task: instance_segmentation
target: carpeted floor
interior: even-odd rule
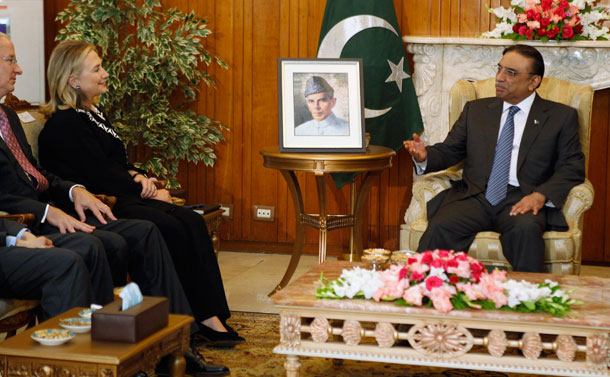
[[[234,312],[228,322],[233,327],[246,338],[246,342],[230,350],[224,350],[205,348],[199,349],[209,362],[227,365],[231,371],[231,376],[240,377],[274,377],[285,376],[283,365],[286,356],[273,354],[272,350],[279,342],[279,316],[275,314],[269,314],[238,312]],[[533,377],[529,375],[494,372],[448,369],[354,361],[346,360],[337,366],[330,359],[316,358],[301,358],[302,367],[299,374],[304,377],[319,377],[323,376],[344,377],[465,377]]]

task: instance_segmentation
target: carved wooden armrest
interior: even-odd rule
[[[28,226],[32,225],[35,219],[35,218],[34,214],[30,213],[23,213],[21,214],[0,214],[0,218],[14,221],[19,222]]]
[[[594,197],[594,189],[591,183],[587,178],[585,182],[574,187],[570,191],[562,208],[562,211],[570,229],[570,231],[575,231],[580,228],[584,212],[589,209],[592,205]]]
[[[462,175],[460,170],[458,171],[449,169],[444,171],[435,173],[431,173],[423,176],[414,182],[412,190],[414,200],[418,203],[421,209],[420,216],[417,218],[427,221],[427,210],[426,205],[428,201],[444,190],[451,187],[451,181],[460,180]]]
[[[111,196],[102,194],[96,194],[95,197],[97,198],[105,204],[112,210],[117,201],[117,199],[115,196]]]

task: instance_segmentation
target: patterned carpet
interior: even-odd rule
[[[285,376],[283,365],[286,356],[273,354],[272,350],[279,342],[279,316],[275,314],[269,314],[234,312],[228,322],[233,327],[246,338],[246,342],[230,350],[222,350],[205,348],[199,349],[209,362],[227,365],[231,371],[231,376],[240,377],[274,377]],[[386,364],[346,360],[336,366],[331,359],[301,357],[300,375],[304,377],[330,376],[335,377],[376,377],[380,376],[389,377],[533,377],[532,375],[479,371],[435,368],[390,364]]]

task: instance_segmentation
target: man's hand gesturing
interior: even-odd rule
[[[423,142],[418,135],[414,133],[412,140],[407,140],[403,142],[405,148],[417,162],[421,162],[425,161],[427,157],[427,153]]]

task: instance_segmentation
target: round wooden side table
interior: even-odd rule
[[[327,231],[347,227],[353,227],[353,242],[354,252],[360,255],[362,251],[362,225],[364,204],[374,179],[382,170],[391,167],[391,159],[396,153],[390,148],[379,146],[369,145],[365,153],[310,153],[280,152],[278,146],[265,147],[259,151],[264,160],[262,164],[266,167],[279,170],[287,183],[294,203],[296,219],[296,235],[291,258],[289,265],[281,281],[270,295],[286,286],[290,280],[299,262],[304,242],[305,226],[309,226],[319,229],[319,263],[325,262],[326,257]],[[355,201],[350,213],[345,215],[328,215],[327,210],[326,174],[333,173],[345,173],[348,172],[365,172],[365,177],[358,190]],[[304,210],[302,193],[295,172],[301,171],[314,173],[316,180],[318,196],[319,214],[307,214]]]

